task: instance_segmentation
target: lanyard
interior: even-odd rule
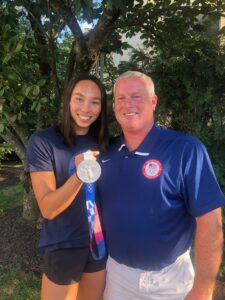
[[[92,256],[95,260],[99,260],[103,258],[106,252],[105,248],[105,244],[101,226],[97,207],[95,201],[95,183],[85,183],[86,193],[86,203],[88,219],[89,230],[90,240],[90,249]],[[98,252],[98,254],[96,254],[93,248],[93,241],[95,240]]]

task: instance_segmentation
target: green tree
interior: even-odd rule
[[[153,41],[147,34],[143,34],[143,39],[145,48],[141,50],[133,49],[130,61],[121,63],[118,70],[113,70],[112,74],[116,73],[120,73],[129,69],[138,70],[146,73],[153,77],[156,84],[156,92],[159,97],[158,106],[156,112],[156,121],[160,124],[174,129],[193,134],[202,140],[206,146],[211,157],[217,177],[224,192],[225,192],[225,157],[223,154],[225,150],[225,70],[225,45],[224,41],[225,33],[225,27],[219,30],[218,26],[218,19],[212,15],[211,18],[198,18],[190,27],[188,23],[182,21],[182,16],[176,20],[180,27],[180,31],[171,29],[170,23],[174,24],[174,18],[169,15],[164,15],[164,23],[159,27],[162,29],[157,31],[157,36]],[[224,277],[225,271],[225,256],[220,271],[220,276]],[[225,216],[225,209],[222,214]]]
[[[139,50],[133,50],[130,62],[123,62],[120,66],[120,72],[127,69],[135,69],[143,71],[153,77],[156,84],[156,88],[159,99],[159,104],[157,112],[157,121],[161,124],[185,132],[191,133],[199,137],[206,145],[213,159],[214,165],[221,184],[225,191],[225,170],[224,172],[225,159],[223,154],[225,150],[225,87],[224,83],[225,73],[225,44],[222,42],[225,34],[224,28],[220,30],[214,28],[215,21],[213,18],[206,20],[198,20],[190,27],[182,23],[185,28],[181,31],[182,37],[178,35],[178,31],[170,31],[165,17],[165,27],[160,34],[160,39],[155,39],[154,44],[145,35],[145,49]]]
[[[2,60],[0,67],[0,100],[1,106],[0,135],[16,153],[24,165],[27,140],[32,131],[52,124],[56,121],[57,115],[64,89],[70,80],[79,73],[90,72],[99,74],[105,58],[109,57],[112,52],[118,51],[127,46],[120,38],[124,33],[129,38],[140,32],[147,48],[154,48],[155,43],[163,50],[166,44],[174,44],[185,38],[189,31],[195,24],[199,15],[211,18],[218,18],[224,8],[224,1],[206,1],[196,0],[191,3],[187,0],[178,0],[172,1],[166,0],[148,1],[108,0],[99,1],[83,0],[70,1],[62,0],[21,0],[7,1],[0,0],[0,53]],[[28,218],[32,217],[31,192],[29,180],[25,176],[24,185],[25,189],[24,200],[24,216]],[[80,24],[83,20],[92,25],[92,29],[86,32]],[[105,79],[109,87],[112,81],[109,76]],[[106,72],[109,65],[107,61],[105,65]],[[172,31],[174,40],[169,39]]]

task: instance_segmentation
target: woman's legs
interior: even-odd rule
[[[78,291],[79,283],[76,283],[68,285],[60,285],[56,284],[50,280],[49,280],[45,274],[43,274],[42,281],[41,296],[41,300],[76,300],[77,293]]]
[[[106,270],[96,272],[92,273],[83,273],[79,284],[78,293],[76,300],[100,300],[103,294],[103,293],[105,286],[105,282]]]
[[[99,260],[94,260],[90,252],[89,247],[82,247],[84,248],[65,249],[61,249],[44,254],[44,261],[42,283],[41,300],[99,300],[102,296],[105,284],[105,273],[106,257]]]
[[[101,296],[103,295],[103,291],[105,286],[105,278],[106,270],[92,273],[83,273],[81,279],[80,283],[76,283],[69,285],[60,285],[56,284],[49,280],[45,274],[43,275],[42,279],[41,300],[53,300],[51,299],[58,300],[100,300]]]

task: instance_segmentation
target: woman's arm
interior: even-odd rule
[[[79,180],[75,173],[66,181],[64,185],[56,189],[56,181],[55,177],[54,172],[50,171],[42,171],[40,172],[32,172],[30,173],[32,184],[33,190],[40,209],[41,213],[43,217],[50,220],[54,218],[65,210],[73,201],[80,189],[83,183]]]
[[[54,218],[61,213],[73,202],[81,187],[83,183],[76,175],[76,173],[70,176],[70,178],[60,187],[56,189],[56,182],[55,175],[53,171],[38,171],[40,172],[34,171],[36,172],[30,172],[33,190],[40,209],[41,213],[43,217],[50,220]],[[75,157],[75,163],[76,169],[81,161],[84,159],[84,155],[80,154]],[[93,158],[98,155],[99,155],[99,151],[92,151]]]

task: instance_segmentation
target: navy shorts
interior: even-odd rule
[[[105,269],[106,265],[107,256],[100,260],[94,260],[90,252],[89,247],[83,247],[81,248],[75,248],[61,249],[50,252],[45,253],[44,256],[43,272],[48,278],[50,280],[56,284],[61,285],[68,285],[80,281],[82,273],[91,273],[100,271]]]

